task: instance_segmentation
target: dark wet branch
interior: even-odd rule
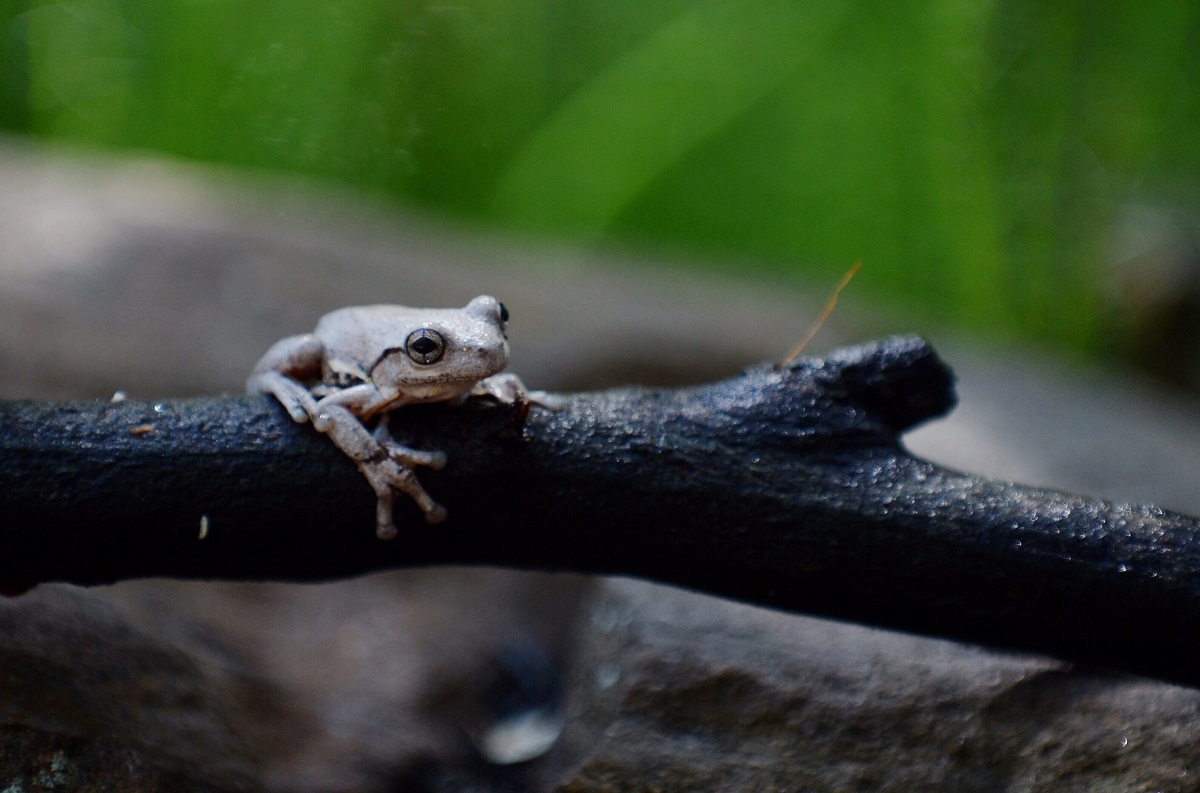
[[[391,427],[396,438],[449,453],[450,466],[418,475],[451,517],[431,527],[407,499],[396,502],[400,539],[384,543],[374,539],[374,495],[352,464],[307,425],[295,425],[270,398],[246,397],[126,404],[0,403],[0,580],[10,591],[42,581],[97,583],[142,576],[315,581],[410,565],[473,564],[639,576],[780,608],[1006,647],[1022,648],[1193,684],[1200,683],[1200,527],[1195,519],[1159,510],[998,483],[937,468],[906,453],[897,441],[901,431],[950,409],[954,399],[950,372],[921,340],[894,339],[777,369],[763,367],[715,385],[676,390],[630,389],[571,395],[559,413],[533,408],[521,425],[519,411],[482,400],[457,408],[439,405],[398,410]]]

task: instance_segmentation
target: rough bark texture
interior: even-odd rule
[[[953,405],[952,374],[922,341],[899,338],[777,368],[763,367],[712,386],[660,391],[629,389],[569,396],[562,411],[519,411],[482,401],[458,408],[439,405],[400,410],[391,421],[396,438],[449,453],[450,464],[444,472],[420,471],[418,476],[451,514],[446,523],[428,527],[412,504],[397,502],[398,541],[381,544],[373,535],[373,494],[351,464],[307,425],[296,425],[267,397],[238,397],[160,403],[76,404],[7,403],[0,407],[0,578],[11,590],[51,579],[89,584],[143,576],[296,580],[330,579],[384,568],[455,563],[634,575],[775,607],[971,641],[1032,650],[1195,684],[1197,671],[1200,551],[1197,520],[1159,510],[998,483],[943,470],[905,453],[898,434]]]

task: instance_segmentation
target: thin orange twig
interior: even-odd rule
[[[856,262],[845,274],[835,289],[821,314],[809,329],[805,336],[791,349],[780,365],[786,366],[796,359],[803,351],[815,336],[832,313],[837,303],[838,298],[841,292],[853,278],[861,267],[861,262]]]

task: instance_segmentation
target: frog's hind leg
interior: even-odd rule
[[[401,490],[411,497],[422,511],[427,522],[434,524],[442,522],[446,516],[446,510],[429,496],[411,470],[389,458],[359,463],[358,467],[371,485],[377,496],[377,537],[381,540],[390,540],[397,536],[393,515],[393,504],[396,490]]]
[[[272,394],[283,406],[294,421],[302,424],[317,415],[316,401],[309,390],[301,384],[278,372],[266,371],[256,375],[247,382],[247,390],[252,393],[261,393]]]
[[[385,445],[373,436],[350,410],[338,404],[323,404],[314,422],[314,427],[329,437],[340,450],[352,459],[368,481],[377,496],[377,536],[381,539],[392,539],[398,534],[393,521],[392,510],[395,491],[400,489],[415,501],[429,523],[438,523],[445,519],[447,511],[427,494],[411,468],[417,464],[439,467],[445,463],[445,453],[413,450],[394,444]]]
[[[309,390],[302,382],[319,378],[324,346],[314,334],[304,334],[283,339],[271,346],[256,365],[245,385],[249,393],[272,393],[296,422],[302,423],[317,417],[316,402]]]

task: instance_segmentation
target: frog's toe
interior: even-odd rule
[[[360,468],[377,494],[377,538],[390,539],[396,536],[392,513],[392,505],[395,494],[400,491],[413,499],[429,523],[438,523],[446,519],[446,510],[429,496],[419,482],[409,466],[389,457],[360,464]],[[440,456],[444,462],[445,455],[441,452],[419,452],[420,455],[431,457]],[[422,464],[429,463],[422,458]]]
[[[555,411],[560,410],[566,406],[566,400],[561,397],[542,390],[535,390],[527,393],[526,398],[528,402],[546,409]]]
[[[408,467],[419,465],[431,468],[435,470],[441,470],[446,465],[447,455],[441,451],[416,450],[393,443],[384,443],[383,447],[391,458],[402,465]]]

